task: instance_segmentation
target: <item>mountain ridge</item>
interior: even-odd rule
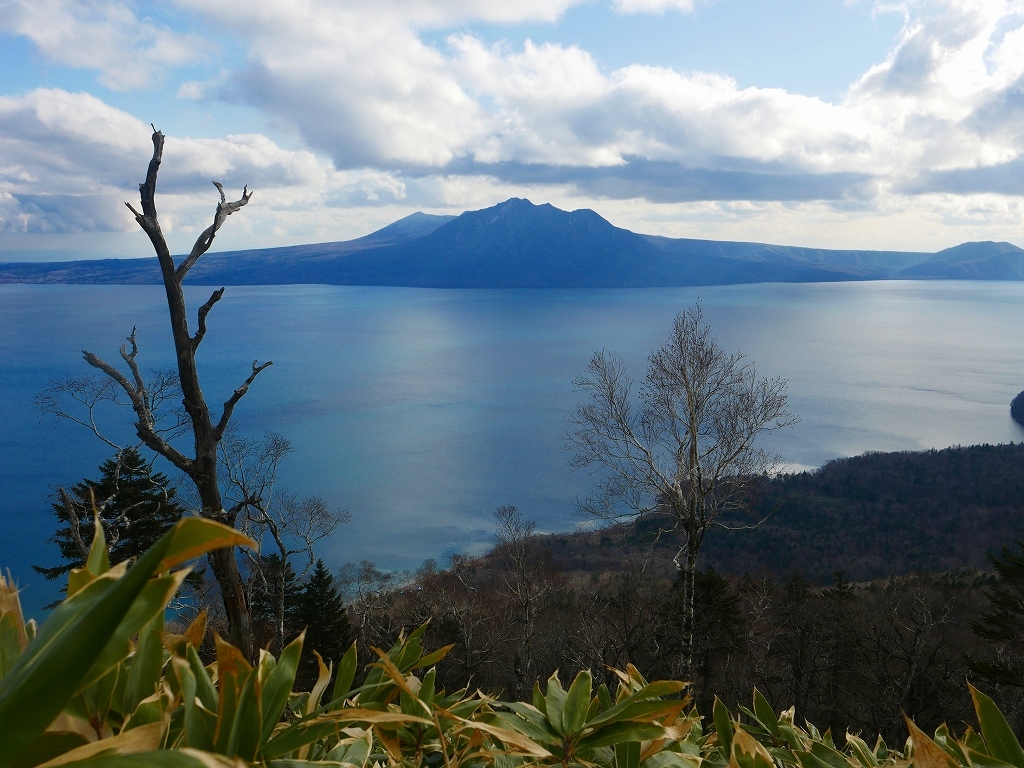
[[[565,211],[547,203],[536,205],[526,199],[512,198],[491,207],[448,217],[417,212],[363,237],[347,241],[210,253],[194,266],[186,282],[205,285],[306,283],[451,288],[610,288],[665,287],[766,282],[820,282],[897,279],[957,279],[1024,280],[1024,250],[1009,243],[987,241],[961,244],[935,253],[861,250],[835,250],[745,242],[674,238],[641,234],[617,227],[589,208]],[[156,284],[161,281],[156,259],[150,258],[37,263],[25,262],[0,263],[0,283],[97,283]]]

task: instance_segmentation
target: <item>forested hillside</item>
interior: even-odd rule
[[[839,569],[852,581],[864,581],[895,574],[985,566],[986,553],[1020,537],[1024,521],[1024,447],[1023,443],[959,447],[921,452],[872,453],[833,461],[816,471],[783,476],[764,484],[752,517],[725,521],[731,527],[758,524],[753,530],[711,530],[702,551],[701,564],[734,575],[766,573],[787,576],[796,570],[815,584],[828,584]],[[654,547],[659,570],[668,573],[677,544],[670,538],[655,539],[659,521],[652,518],[631,529],[549,536],[544,539],[557,561],[569,570],[592,571],[615,570],[621,561]]]

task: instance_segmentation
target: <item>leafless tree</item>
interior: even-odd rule
[[[478,559],[459,554],[451,557],[450,568],[440,571],[434,562],[428,560],[417,573],[414,589],[410,590],[410,618],[405,622],[416,626],[430,619],[429,634],[435,647],[451,643],[455,646],[445,659],[445,663],[439,671],[448,689],[457,689],[470,683],[490,689],[494,688],[492,674],[496,657],[507,642],[510,630],[504,603],[496,593],[493,571]]]
[[[393,641],[397,629],[390,611],[401,588],[411,582],[412,574],[396,571],[382,572],[373,561],[364,560],[358,564],[348,563],[339,570],[339,582],[349,605],[349,609],[356,618],[360,648],[368,649],[375,645],[382,646]]]
[[[273,599],[275,628],[273,651],[279,654],[284,647],[285,627],[285,597],[287,566],[298,556],[302,567],[295,568],[296,578],[303,579],[315,561],[314,545],[334,532],[337,527],[351,519],[350,512],[341,508],[332,508],[322,497],[313,495],[302,497],[276,486],[280,463],[292,450],[290,442],[281,435],[271,432],[259,439],[242,436],[230,428],[218,446],[228,511],[235,519],[237,528],[260,543],[258,552],[245,551],[251,585],[269,592]],[[276,550],[277,558],[266,558],[268,547]]]
[[[516,688],[510,693],[514,697],[524,696],[536,676],[534,660],[535,640],[538,617],[546,606],[553,586],[551,577],[535,550],[535,521],[526,520],[513,504],[496,508],[495,557],[504,586],[503,594],[514,606],[521,632],[512,661],[512,670]]]
[[[751,485],[778,466],[778,456],[754,444],[759,435],[796,423],[797,418],[787,411],[786,380],[757,377],[756,367],[739,353],[728,354],[719,345],[698,304],[677,314],[668,342],[649,356],[649,369],[639,392],[639,408],[633,403],[632,384],[621,357],[604,349],[594,354],[585,374],[573,382],[588,398],[569,418],[570,430],[564,437],[574,467],[595,467],[600,476],[594,495],[578,502],[583,515],[612,525],[657,513],[663,532],[672,532],[683,538],[676,564],[683,580],[684,618],[680,631],[687,667],[692,663],[694,574],[705,535],[723,514],[746,509]]]
[[[248,377],[225,401],[218,417],[213,416],[201,390],[196,353],[207,331],[207,316],[214,305],[223,297],[224,289],[216,290],[198,310],[196,332],[190,332],[182,282],[199,258],[208,251],[226,218],[248,203],[252,194],[245,188],[239,200],[228,203],[221,184],[214,182],[220,194],[213,222],[199,237],[187,257],[179,264],[175,264],[159,223],[155,199],[158,175],[164,147],[164,135],[154,128],[152,138],[154,150],[145,182],[140,185],[141,212],[126,204],[150,239],[157,256],[165,289],[177,362],[177,384],[180,388],[183,407],[194,438],[194,456],[179,451],[157,424],[158,396],[143,377],[136,359],[139,351],[134,330],[120,350],[121,357],[128,370],[128,375],[87,350],[84,359],[117,385],[130,402],[136,416],[135,431],[141,443],[169,461],[190,479],[198,491],[202,516],[234,526],[236,518],[224,508],[218,477],[218,445],[225,434],[235,407],[259,373],[271,364],[254,361]],[[245,598],[243,582],[234,550],[226,549],[213,552],[208,557],[220,590],[228,622],[230,640],[248,655],[253,653],[250,609]]]

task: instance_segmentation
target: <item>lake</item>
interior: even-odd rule
[[[1023,440],[1024,431],[1009,418],[1009,402],[1024,384],[1024,283],[895,282],[782,284],[629,290],[449,290],[318,286],[231,287],[210,315],[210,330],[199,353],[205,393],[211,405],[222,402],[245,377],[254,358],[274,360],[235,410],[238,423],[248,433],[280,432],[296,448],[283,467],[283,484],[300,494],[315,493],[351,510],[354,519],[320,549],[331,567],[368,558],[387,568],[417,567],[424,559],[486,548],[491,539],[494,507],[512,503],[547,532],[574,527],[573,498],[588,492],[590,476],[568,469],[560,438],[567,414],[579,401],[571,383],[597,348],[606,347],[623,354],[636,381],[644,376],[646,355],[663,341],[678,310],[699,298],[723,346],[756,361],[761,374],[788,378],[792,410],[802,418],[797,426],[773,436],[771,443],[792,467],[816,467],[832,458],[863,453]],[[53,519],[46,499],[56,486],[93,476],[107,452],[91,434],[71,424],[40,420],[30,398],[53,378],[86,374],[80,350],[87,349],[114,363],[121,340],[137,324],[142,368],[165,368],[174,363],[162,288],[153,286],[1,286],[0,291],[0,524],[0,565],[12,568],[30,612],[51,599],[55,589],[30,570],[31,563],[53,564]],[[112,414],[104,418],[125,442],[131,439],[129,422]],[[192,311],[209,296],[209,289],[189,288]]]

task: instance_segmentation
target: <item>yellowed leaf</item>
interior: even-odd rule
[[[917,727],[909,717],[904,716],[909,733],[909,737],[913,746],[911,761],[915,768],[959,768],[958,763],[931,739],[927,734]]]
[[[106,754],[113,755],[127,755],[159,749],[165,725],[164,721],[138,727],[113,737],[92,742],[73,749],[37,767],[38,768],[50,768]]]

